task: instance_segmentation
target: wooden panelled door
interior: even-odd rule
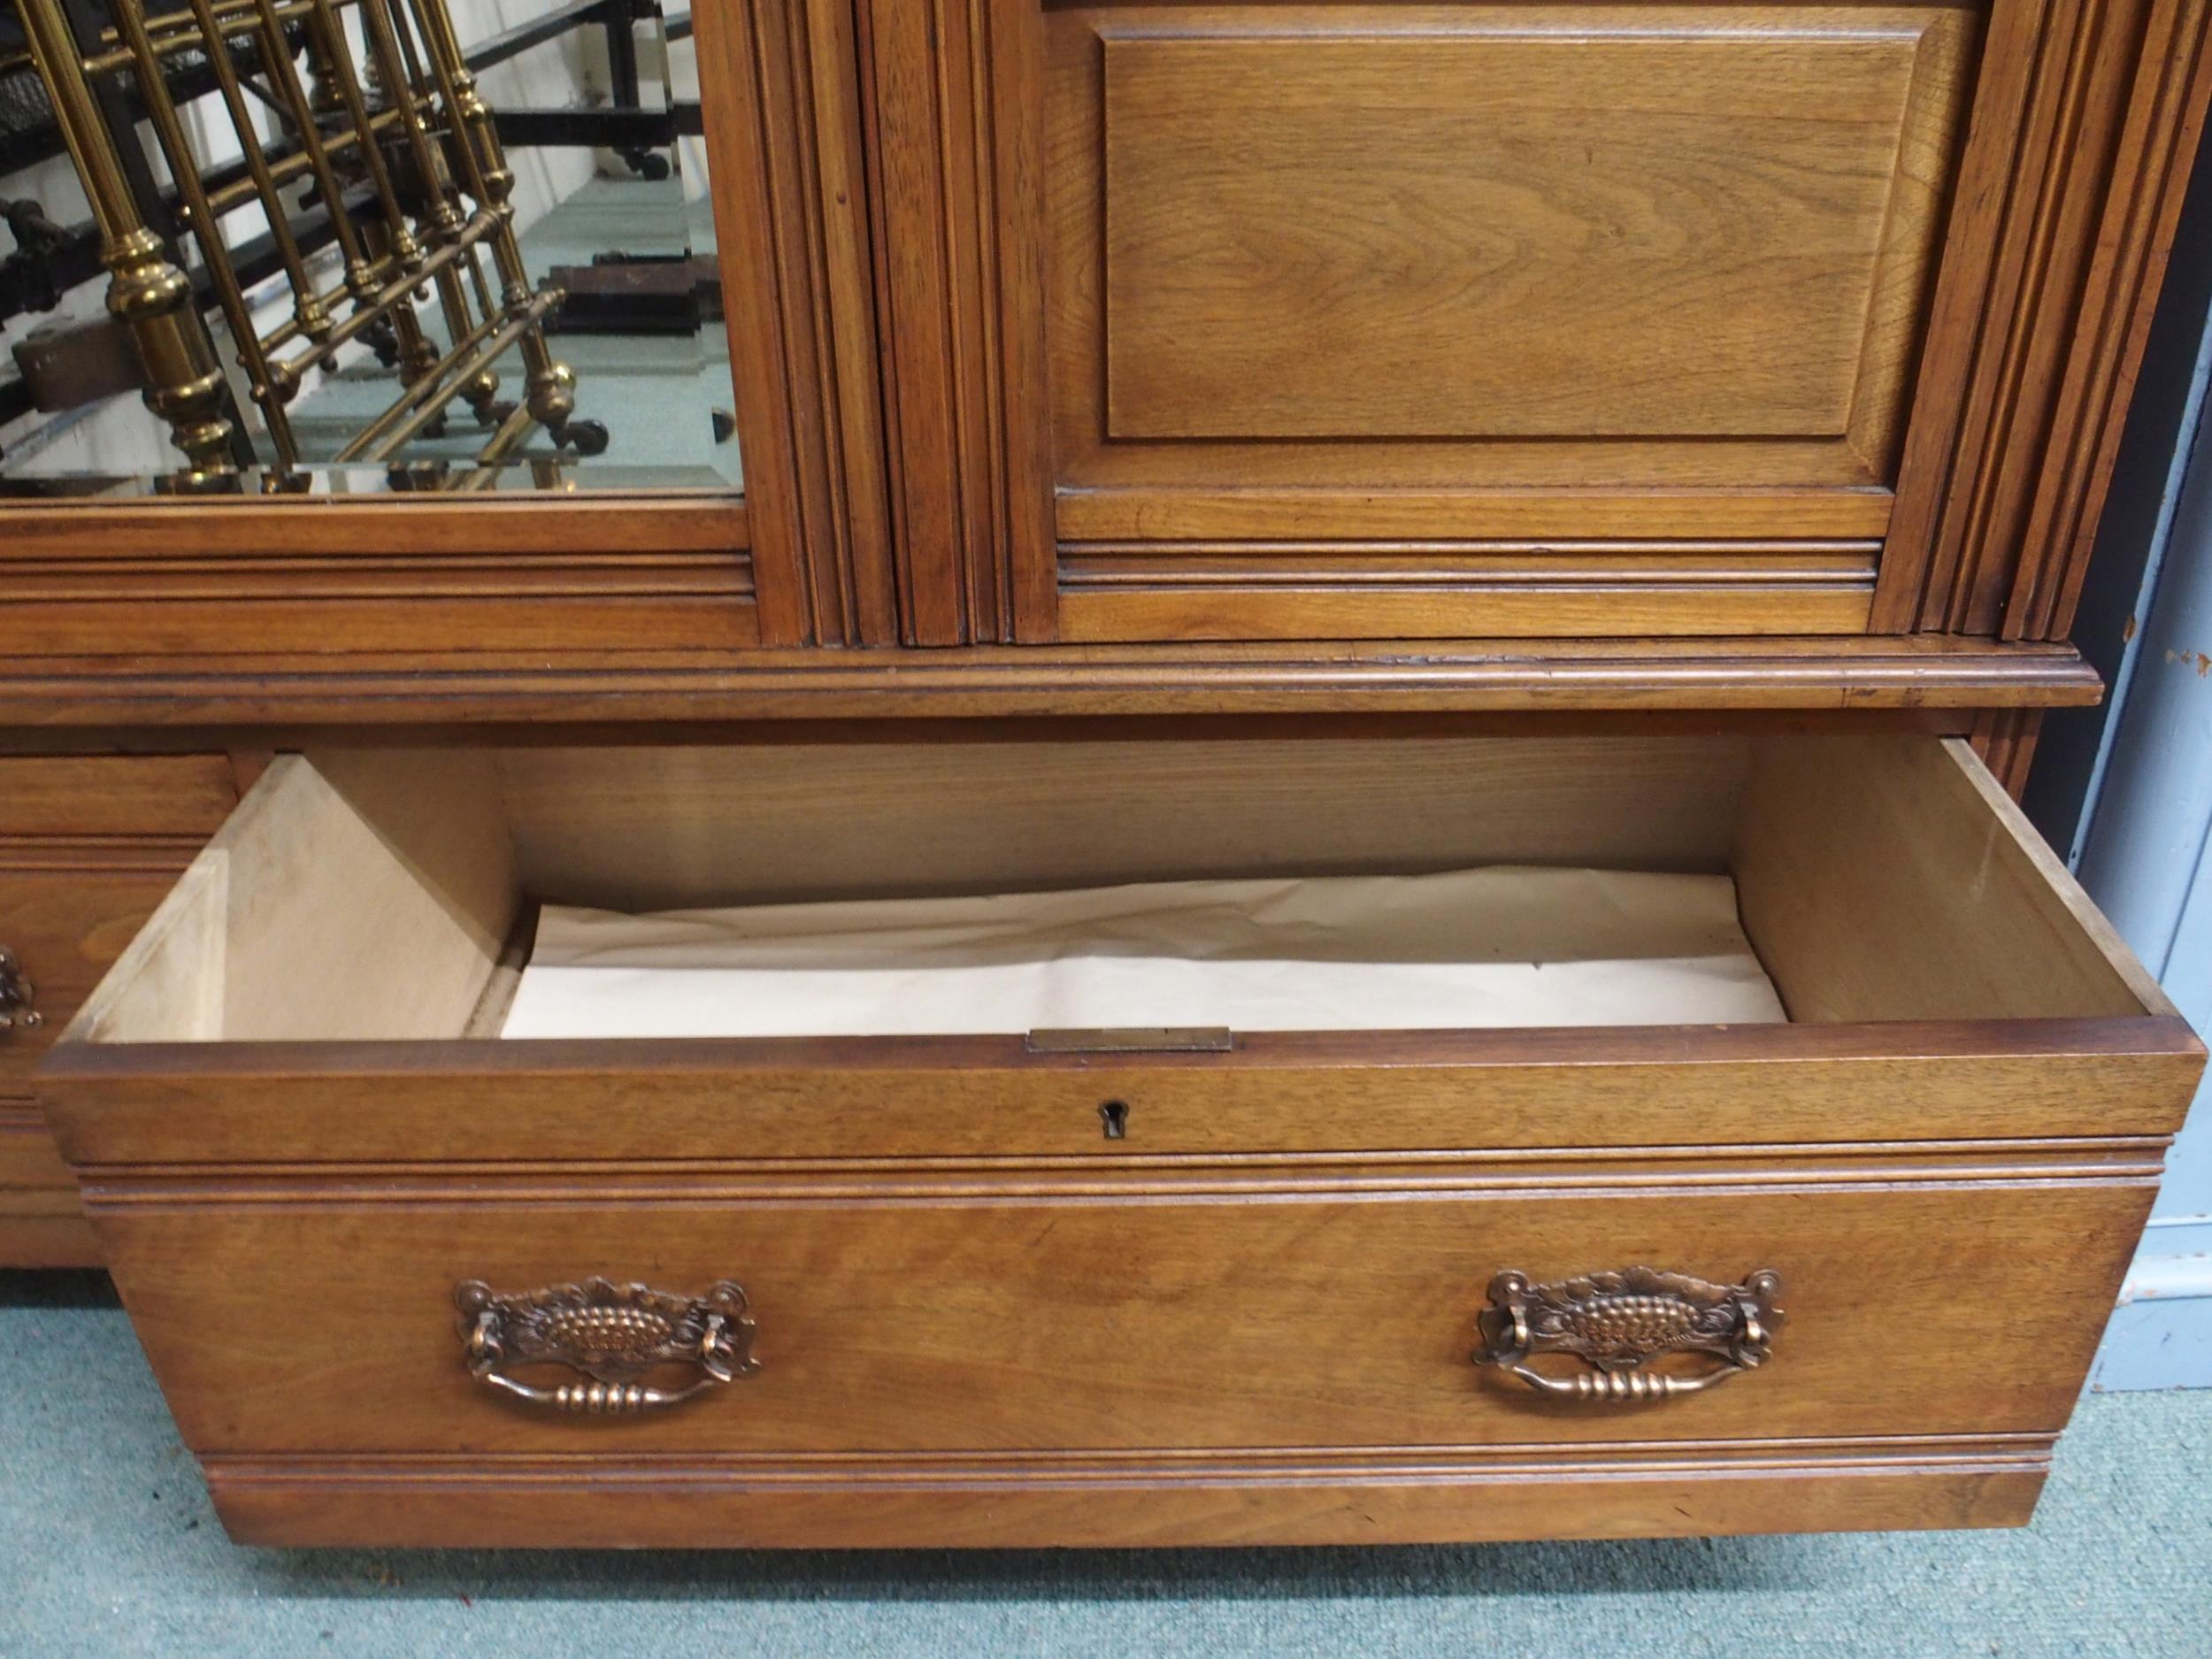
[[[891,439],[906,485],[910,565],[958,565],[964,606],[920,639],[1156,640],[1851,634],[1933,626],[1996,632],[2038,485],[2029,468],[2058,432],[2032,404],[2062,378],[2107,186],[2049,164],[2055,146],[2107,156],[2138,86],[2124,29],[2179,7],[2121,0],[2131,23],[2066,0],[1914,4],[1126,3],[864,0],[879,173],[902,188],[878,208],[881,233],[933,257],[931,319],[887,265]],[[896,68],[933,16],[949,68],[926,83]]]
[[[1639,632],[1854,631],[1863,628],[1975,29],[1970,13],[1942,9],[1119,6],[1046,13],[1047,319],[1066,633],[1076,637],[1190,636],[1257,613],[1271,633],[1582,633],[1632,592]]]

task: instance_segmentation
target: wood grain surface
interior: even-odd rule
[[[999,1548],[1435,1543],[2025,1525],[2048,1470],[2047,1441],[2025,1436],[1965,1442],[1921,1439],[1868,1446],[1813,1444],[1769,1450],[1564,1459],[1554,1453],[1462,1459],[1425,1453],[1402,1458],[1114,1462],[1038,1459],[1018,1463],[876,1461],[856,1469],[680,1457],[520,1460],[212,1459],[205,1467],[219,1516],[237,1542],[273,1546],[664,1548]]]
[[[2155,1159],[2070,1174],[2036,1164],[1945,1170],[1870,1160],[1742,1171],[1726,1187],[1622,1185],[1632,1160],[1495,1188],[1475,1162],[1420,1185],[1295,1190],[1168,1171],[1075,1183],[1044,1176],[617,1176],[395,1178],[376,1185],[243,1177],[180,1185],[103,1178],[87,1182],[88,1209],[186,1441],[198,1452],[994,1452],[1399,1447],[2054,1431],[2064,1425],[2151,1198]],[[1642,1263],[1731,1285],[1763,1267],[1782,1274],[1785,1313],[1769,1365],[1706,1392],[1635,1409],[1561,1402],[1470,1361],[1491,1278],[1509,1267],[1542,1280]],[[762,1371],[683,1409],[607,1422],[528,1409],[483,1386],[465,1366],[451,1296],[467,1279],[516,1294],[600,1275],[694,1296],[725,1277],[746,1287]]]
[[[1637,8],[1079,6],[999,6],[988,45],[1005,153],[1043,157],[1038,221],[1018,200],[1004,234],[1040,242],[1048,286],[1032,326],[1046,335],[1057,549],[1017,548],[1018,569],[1042,558],[1059,572],[1061,639],[1208,639],[1863,632],[1872,578],[1810,588],[1795,568],[1838,539],[1883,535],[1971,81],[1977,15],[1962,8]],[[1551,581],[1496,582],[1463,570],[1413,582],[1394,565],[1394,541],[1445,542],[1466,556],[1522,536],[1614,545],[1550,558]],[[1714,580],[1609,580],[1645,538],[1704,539]],[[1207,566],[1196,543],[1239,541],[1241,581]],[[1273,542],[1328,543],[1330,573],[1298,572],[1295,549]],[[1097,580],[1097,541],[1117,542],[1118,580]]]
[[[1198,12],[1174,35],[1156,18],[1099,17],[1103,60],[1107,439],[1852,437],[1858,465],[1839,457],[1842,480],[1884,482],[1960,98],[1972,16],[1958,11],[1642,12],[1632,19],[1556,5],[1536,16],[1479,9],[1367,16],[1352,27],[1294,13]]]
[[[334,749],[277,760],[64,1036],[40,1084],[156,1374],[237,1536],[273,1542],[649,1542],[664,1533],[636,1505],[670,1493],[701,1540],[877,1543],[1452,1537],[2017,1522],[2030,1509],[2202,1065],[2202,1050],[1961,741],[1915,734],[1380,735],[1349,726],[1331,735],[1141,741],[1000,731],[972,742]],[[1020,1037],[516,1044],[465,1038],[531,901],[563,894],[660,902],[1321,865],[1344,870],[1503,857],[1741,870],[1751,937],[1800,1024],[1738,1028],[1264,1034],[1214,1055],[1029,1054]],[[1775,1357],[1720,1387],[1634,1409],[1571,1407],[1471,1363],[1475,1319],[1502,1269],[1549,1279],[1636,1264],[1730,1283],[1770,1268],[1785,1282]],[[694,1295],[724,1277],[746,1286],[763,1370],[681,1408],[620,1422],[538,1414],[469,1375],[451,1297],[465,1279],[518,1293],[602,1275]]]
[[[0,1030],[0,1266],[86,1266],[99,1262],[96,1245],[82,1217],[73,1177],[59,1157],[32,1094],[32,1071],[111,964],[128,945],[236,800],[234,770],[225,755],[64,755],[0,757],[0,942],[34,987],[42,1024]]]
[[[1553,635],[1540,639],[1039,647],[930,650],[762,651],[734,658],[713,653],[478,653],[426,674],[421,657],[403,648],[337,657],[296,654],[273,662],[241,650],[199,658],[18,657],[0,675],[0,715],[22,742],[52,745],[73,732],[250,730],[261,743],[342,728],[433,730],[446,740],[469,727],[508,741],[531,741],[549,727],[635,740],[652,726],[694,733],[719,723],[1097,717],[1402,716],[1596,713],[1795,710],[1861,713],[2085,705],[2101,697],[2101,680],[2072,647],[1924,636],[1578,640]]]

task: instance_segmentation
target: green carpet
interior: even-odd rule
[[[2110,1395],[2084,1402],[2033,1526],[2021,1532],[1387,1549],[957,1554],[292,1553],[241,1549],[225,1541],[192,1463],[175,1436],[126,1320],[95,1275],[0,1275],[0,1655],[1290,1655],[1711,1656],[1876,1655],[1893,1659],[2212,1655],[2212,1394]]]

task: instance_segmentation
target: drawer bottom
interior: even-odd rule
[[[2022,1525],[2029,1520],[2048,1471],[2051,1436],[1996,1434],[1818,1441],[1392,1451],[1186,1455],[764,1459],[705,1456],[206,1458],[204,1465],[225,1528],[241,1544],[369,1548],[1016,1548],[1443,1543]]]

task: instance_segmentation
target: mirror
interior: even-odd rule
[[[688,0],[19,0],[0,19],[0,495],[483,491],[743,488]]]

